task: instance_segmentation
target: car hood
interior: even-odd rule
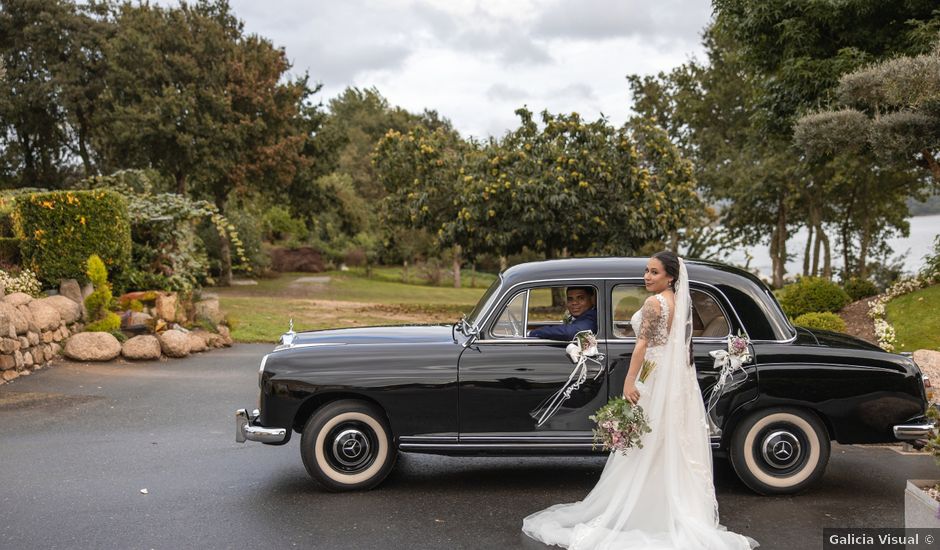
[[[833,347],[847,349],[853,349],[871,351],[883,351],[880,347],[861,339],[846,334],[818,329],[810,329],[802,327],[797,327],[798,332],[803,338],[798,339],[805,342],[809,338],[815,339],[817,345],[827,347]]]
[[[407,325],[403,326],[389,326],[333,329],[298,333],[293,340],[292,346],[307,344],[366,344],[389,343],[421,343],[452,342],[452,325]]]

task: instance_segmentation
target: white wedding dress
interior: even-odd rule
[[[688,343],[691,333],[689,291],[684,263],[680,262],[679,284],[676,293],[676,310],[670,330],[668,302],[659,294],[633,316],[632,324],[648,342],[645,358],[657,364],[638,389],[641,394],[639,402],[647,416],[652,431],[642,436],[643,448],[631,448],[625,456],[617,452],[611,453],[597,484],[582,502],[555,505],[526,517],[523,522],[523,531],[529,536],[546,544],[574,549],[749,549],[759,545],[753,539],[725,530],[718,522],[717,503],[712,478],[712,458],[704,406],[695,372],[688,364]]]

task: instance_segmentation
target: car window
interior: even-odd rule
[[[612,334],[614,338],[635,338],[635,333],[631,323],[631,318],[635,312],[641,308],[647,297],[652,294],[639,284],[622,284],[614,287],[612,291],[613,317]],[[691,297],[693,305],[693,337],[725,338],[730,332],[730,326],[722,309],[714,298],[706,292],[696,289],[691,289]]]
[[[730,332],[730,325],[722,309],[714,298],[706,292],[693,288],[690,293],[693,304],[693,336],[707,338],[725,338]]]
[[[652,294],[645,290],[644,286],[637,284],[619,284],[612,289],[611,301],[613,314],[613,325],[611,334],[615,338],[635,338],[635,333],[631,323],[631,318],[636,311],[640,309],[647,298]]]
[[[520,338],[525,336],[525,323],[526,305],[528,297],[528,291],[522,291],[515,295],[507,304],[497,319],[491,330],[491,335],[496,338]]]

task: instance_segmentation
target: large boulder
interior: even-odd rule
[[[67,324],[73,323],[81,318],[81,305],[69,298],[62,295],[56,295],[36,300],[32,303],[40,302],[49,305],[57,311],[62,321]]]
[[[129,339],[123,344],[121,352],[124,357],[128,359],[145,360],[159,359],[161,355],[161,342],[156,336],[150,335],[139,335]]]
[[[29,331],[35,332],[39,333],[41,330],[35,320],[31,310],[30,309],[27,304],[23,304],[16,307],[17,310],[22,316],[25,320]]]
[[[210,297],[201,300],[195,304],[195,311],[196,319],[200,320],[204,319],[209,321],[213,324],[217,324],[221,322],[224,317],[221,311],[218,297]]]
[[[230,331],[228,327],[224,325],[219,325],[217,328],[219,335],[222,337],[224,346],[228,347],[232,345],[234,341],[230,334]]]
[[[193,353],[205,351],[207,348],[207,343],[205,339],[200,335],[193,332],[187,334],[190,344],[190,352]]]
[[[62,324],[62,318],[58,310],[47,302],[47,299],[38,299],[30,301],[27,305],[35,322],[40,331],[48,331],[57,329]],[[68,300],[66,297],[62,299]]]
[[[16,292],[3,297],[3,301],[11,306],[16,307],[27,304],[33,300],[33,298],[27,294],[22,292]]]
[[[78,282],[74,279],[65,279],[60,282],[59,295],[66,297],[78,304],[82,305],[84,300],[83,299],[81,288]]]
[[[159,293],[156,299],[154,310],[155,316],[169,323],[185,320],[185,312],[179,302],[178,295],[174,292]]]
[[[188,355],[190,351],[190,343],[189,334],[179,330],[172,329],[163,332],[159,336],[160,345],[164,355],[171,357],[184,357]]]
[[[64,353],[68,358],[79,361],[109,361],[121,354],[121,344],[112,334],[104,332],[83,332],[71,336],[66,343]]]

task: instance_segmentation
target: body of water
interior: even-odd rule
[[[940,214],[924,216],[917,216],[910,219],[910,236],[889,239],[888,243],[893,251],[893,256],[904,255],[905,259],[906,271],[911,274],[917,272],[925,263],[925,257],[932,252],[934,240],[940,232]],[[769,245],[761,245],[734,251],[724,261],[729,263],[742,266],[747,262],[747,253],[752,257],[750,267],[757,270],[761,278],[766,280],[772,278],[772,264],[769,254]],[[808,231],[803,228],[791,236],[787,243],[787,251],[792,256],[786,267],[787,276],[802,275],[804,255]],[[842,268],[842,256],[836,249],[837,236],[830,234],[830,243],[833,269],[836,271]]]

